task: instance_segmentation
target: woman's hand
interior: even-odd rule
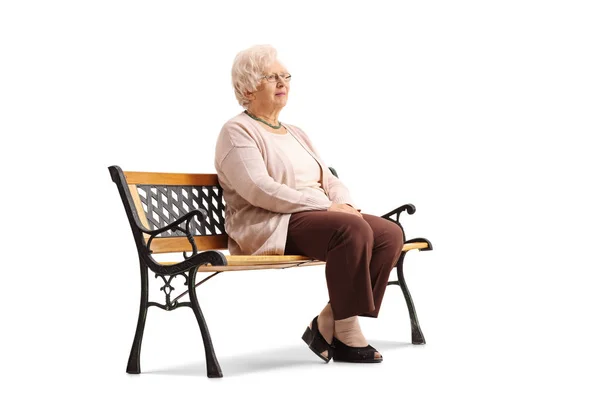
[[[362,218],[362,214],[351,206],[347,204],[333,203],[328,209],[327,211],[343,212],[356,215]]]

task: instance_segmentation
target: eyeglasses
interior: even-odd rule
[[[272,74],[267,76],[268,75],[261,76],[261,80],[263,78],[267,80],[269,82],[276,82],[279,76],[282,80],[283,81],[287,82],[291,80],[291,75],[289,74]]]

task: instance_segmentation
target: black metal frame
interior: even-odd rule
[[[109,170],[113,181],[117,186],[128,217],[138,252],[141,276],[141,294],[139,316],[135,334],[126,370],[127,373],[137,374],[141,373],[140,362],[141,346],[145,324],[147,311],[150,306],[156,306],[170,312],[180,307],[188,307],[192,309],[199,325],[204,345],[207,364],[207,377],[223,377],[222,371],[216,357],[208,328],[200,307],[195,290],[196,275],[200,266],[210,264],[214,266],[227,265],[226,257],[222,252],[210,250],[198,253],[192,234],[189,229],[191,220],[199,216],[203,219],[207,217],[207,212],[203,209],[193,210],[165,226],[154,230],[144,228],[137,214],[123,171],[117,166],[110,166]],[[190,257],[184,252],[185,260],[167,267],[156,262],[151,255],[150,245],[152,240],[158,235],[169,230],[174,231],[180,231],[185,234],[193,249]],[[165,292],[166,300],[164,305],[148,301],[148,269],[162,278],[165,284],[161,289]],[[183,275],[188,289],[190,301],[186,302],[170,301],[170,294],[173,289],[170,284],[173,278],[178,275]],[[144,240],[144,233],[150,235],[147,245]],[[180,227],[184,222],[185,228]]]
[[[146,229],[140,221],[122,169],[117,166],[110,166],[109,169],[113,182],[117,185],[132,231],[138,252],[141,277],[141,295],[138,322],[126,369],[127,373],[137,374],[141,373],[140,362],[141,346],[148,308],[154,306],[169,312],[181,307],[188,307],[192,309],[199,325],[203,340],[207,365],[207,376],[210,378],[223,376],[221,369],[216,356],[208,328],[199,304],[195,288],[221,272],[216,272],[196,284],[197,268],[204,265],[223,266],[227,265],[226,257],[221,251],[211,250],[198,253],[193,236],[193,230],[199,227],[201,234],[207,234],[204,225],[206,225],[207,211],[201,208],[193,210],[157,229]],[[183,253],[184,261],[167,266],[158,263],[152,258],[151,241],[160,234],[170,235],[169,231],[178,236],[186,236],[192,248],[192,254]],[[407,251],[403,251],[397,263],[398,281],[388,282],[388,285],[398,284],[402,289],[409,311],[411,323],[413,344],[425,344],[425,339],[421,331],[412,299],[403,275],[403,262]],[[155,272],[155,278],[161,277],[164,284],[160,289],[165,295],[165,304],[148,301],[148,270]],[[412,215],[416,210],[412,204],[406,204],[382,216],[399,225],[404,233],[404,229],[399,221],[400,214],[405,211]],[[171,294],[174,289],[171,283],[179,275],[183,276],[187,290],[171,301]],[[405,240],[405,243],[417,242],[428,242],[428,248],[418,250],[432,250],[432,245],[428,240],[421,238]],[[189,294],[190,302],[178,302],[185,294]],[[337,177],[337,173],[334,168],[330,167],[331,172]],[[148,243],[145,242],[144,234],[149,235]],[[299,265],[310,261],[298,262]],[[221,205],[217,211],[222,210]],[[198,222],[193,220],[198,217]]]
[[[402,251],[401,255],[396,265],[398,280],[396,281],[391,281],[386,285],[399,285],[401,288],[405,298],[409,312],[411,324],[411,334],[412,344],[425,344],[426,342],[419,323],[413,301],[404,277],[404,259],[408,251]],[[405,211],[412,216],[416,211],[416,207],[411,204],[406,204],[395,209],[381,217],[389,220],[399,225],[402,230],[405,239],[405,243],[426,242],[429,246],[424,249],[417,249],[420,251],[429,251],[433,249],[433,247],[430,241],[424,238],[414,238],[406,241],[406,235],[404,229],[399,221],[400,214]]]

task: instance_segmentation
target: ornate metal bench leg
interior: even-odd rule
[[[425,340],[419,324],[413,302],[405,281],[403,271],[403,263],[406,252],[402,252],[402,253],[397,265],[397,271],[399,284],[403,292],[407,305],[409,312],[411,324],[412,334],[412,344],[426,344]]]
[[[140,363],[140,359],[141,347],[147,312],[148,306],[148,269],[140,260],[141,278],[141,292],[140,307],[136,331],[129,358],[127,366],[126,372],[132,374],[138,374],[141,372]]]
[[[214,349],[208,328],[199,305],[195,288],[195,280],[197,271],[196,267],[190,271],[190,277],[188,283],[189,296],[191,301],[191,307],[193,310],[200,328],[204,344],[207,368],[207,376],[210,378],[223,377],[221,369],[215,354]]]

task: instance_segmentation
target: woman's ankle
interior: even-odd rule
[[[331,344],[333,338],[334,328],[334,319],[332,310],[329,304],[321,311],[318,317],[317,321],[318,321],[319,330],[327,342]]]
[[[326,318],[329,319],[329,318],[333,320],[333,311],[329,302],[327,304],[320,313],[320,317]]]
[[[346,345],[354,347],[363,347],[369,345],[363,334],[358,321],[358,316],[353,316],[351,317],[334,321],[334,337],[335,337]]]

